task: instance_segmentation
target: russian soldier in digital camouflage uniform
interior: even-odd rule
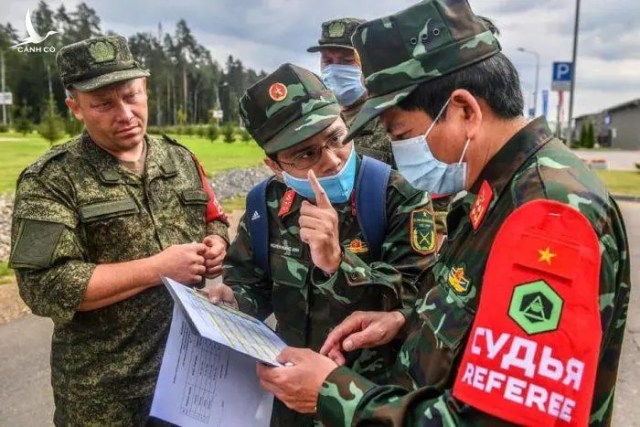
[[[51,354],[51,367],[55,406],[54,423],[58,426],[138,426],[146,424],[173,309],[172,299],[160,281],[161,274],[188,284],[200,283],[203,276],[219,274],[227,243],[227,222],[197,161],[187,149],[167,138],[155,139],[146,134],[147,110],[146,72],[134,60],[123,37],[111,36],[85,40],[62,48],[57,57],[58,68],[68,96],[66,103],[86,128],[81,135],[49,151],[23,171],[18,181],[13,216],[11,265],[16,271],[21,297],[35,314],[52,318],[54,325]]]
[[[317,45],[307,48],[308,52],[320,52],[322,78],[325,84],[333,91],[341,108],[341,116],[349,127],[367,100],[367,91],[363,83],[362,66],[360,58],[352,43],[351,39],[358,26],[366,21],[361,19],[351,18],[342,18],[327,21],[322,24],[322,33]],[[379,119],[375,118],[365,125],[354,135],[353,140],[357,153],[374,158],[389,164],[396,170],[398,165],[395,160],[390,139]],[[436,218],[437,229],[440,235],[446,234],[446,223],[444,219],[448,209],[450,193],[435,193],[412,183],[416,188],[429,191],[432,197]],[[408,174],[405,178],[410,181]]]
[[[389,312],[398,323],[404,323],[404,316],[411,310],[419,291],[414,285],[415,278],[433,263],[436,246],[433,214],[428,195],[411,187],[398,172],[392,171],[386,191],[386,227],[379,258],[375,259],[357,219],[357,210],[371,208],[354,202],[357,190],[356,178],[363,159],[354,152],[353,144],[346,137],[347,129],[340,115],[340,108],[331,92],[314,73],[286,63],[273,73],[247,90],[240,101],[241,116],[248,130],[267,155],[265,162],[277,176],[267,187],[266,196],[269,230],[270,276],[255,262],[249,226],[259,212],[246,212],[239,225],[237,237],[231,244],[223,269],[224,283],[211,291],[210,298],[215,301],[221,299],[262,320],[274,312],[278,327],[277,332],[287,344],[318,350],[333,327],[357,310],[381,310]],[[397,347],[392,343],[386,346],[355,352],[348,357],[348,365],[365,377],[375,379],[383,377],[395,359]],[[276,401],[271,425],[292,426],[313,425],[312,417],[295,413]]]
[[[421,140],[429,154],[415,160],[426,165],[434,159],[446,165],[465,165],[452,171],[449,180],[463,179],[468,195],[454,203],[447,218],[449,234],[434,267],[417,280],[428,289],[402,329],[384,313],[357,313],[335,328],[320,352],[331,355],[333,360],[306,349],[286,349],[278,359],[293,366],[257,369],[263,386],[299,412],[313,412],[326,426],[523,425],[608,425],[611,419],[618,366],[629,299],[630,271],[627,239],[621,213],[602,182],[551,133],[543,117],[528,123],[522,116],[523,104],[518,75],[484,20],[475,16],[465,0],[426,0],[396,14],[363,24],[352,37],[362,59],[369,99],[352,126],[354,132],[378,114],[394,140]],[[342,352],[377,344],[379,335],[405,338],[390,381],[379,385],[344,366],[336,368],[333,361],[342,358]]]

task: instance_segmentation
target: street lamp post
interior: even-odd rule
[[[538,53],[534,51],[529,50],[519,47],[517,50],[521,52],[530,54],[535,55],[536,59],[536,72],[534,88],[534,97],[533,108],[534,112],[533,116],[535,117],[537,113],[538,88],[539,83],[540,61],[540,57]]]

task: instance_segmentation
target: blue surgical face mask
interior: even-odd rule
[[[336,174],[332,176],[317,178],[332,203],[343,203],[348,201],[351,195],[355,183],[357,159],[355,153],[353,146],[351,152],[342,169]],[[296,178],[283,171],[283,176],[285,184],[306,199],[315,199],[315,194],[308,179]]]
[[[345,107],[352,105],[362,97],[366,90],[362,83],[362,72],[360,68],[356,66],[336,64],[332,64],[322,68],[322,78],[325,84],[335,95],[339,104]]]
[[[463,161],[470,139],[466,141],[460,160],[455,164],[449,164],[442,162],[433,156],[428,143],[428,136],[448,105],[449,99],[425,134],[413,138],[392,142],[392,149],[399,172],[416,188],[437,195],[453,195],[465,189],[467,170],[467,163]]]

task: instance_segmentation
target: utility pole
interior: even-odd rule
[[[1,83],[1,91],[4,97],[5,89],[5,67],[4,50],[0,50],[0,71],[1,77],[0,75]],[[6,105],[3,101],[2,108],[2,119],[3,125],[6,125],[7,123]]]
[[[573,73],[571,81],[570,96],[569,105],[567,145],[571,147],[573,140],[573,131],[572,127],[573,113],[574,101],[575,87],[577,72],[577,58],[578,40],[579,28],[580,6],[580,0],[576,0],[576,10],[574,26],[573,52],[572,63]]]
[[[538,53],[534,51],[525,49],[520,46],[517,50],[524,53],[528,53],[534,55],[536,59],[536,71],[534,88],[533,113],[533,117],[536,117],[537,113],[537,106],[538,94],[539,84],[540,62],[540,57]]]

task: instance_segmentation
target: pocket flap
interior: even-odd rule
[[[184,204],[201,204],[203,205],[209,203],[209,195],[203,190],[185,190],[181,192],[181,198]]]
[[[134,214],[139,212],[138,206],[132,198],[94,203],[80,207],[80,218],[82,222],[90,222],[109,217],[114,217],[116,216]]]
[[[448,296],[448,291],[439,286],[435,286],[426,295],[423,299],[421,304],[417,306],[417,311],[419,315],[426,323],[441,342],[454,351],[458,347],[472,325],[473,318],[472,314],[468,312],[466,308],[460,306],[460,302],[455,299]]]

